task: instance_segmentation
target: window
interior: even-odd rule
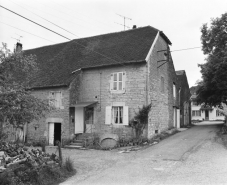
[[[164,77],[161,77],[161,86],[160,89],[161,87],[161,92],[164,93]]]
[[[54,106],[52,107],[63,109],[64,107],[62,105],[62,93],[60,92],[50,92],[49,95],[49,105]]]
[[[106,107],[106,111],[105,124],[123,125],[128,125],[128,106],[125,106],[124,103],[118,102],[120,103],[113,103],[113,106],[108,106]]]
[[[112,113],[113,121],[114,124],[123,124],[123,107],[119,106],[120,107],[115,107],[115,105],[112,109]]]
[[[176,87],[174,82],[173,85],[173,97],[176,98]]]
[[[196,111],[192,111],[192,116],[201,116],[201,111],[199,110],[194,110]]]
[[[217,110],[216,111],[216,115],[217,117],[221,116],[225,116]]]
[[[113,92],[124,92],[125,90],[125,72],[117,72],[119,73],[115,73],[111,74],[111,81],[110,90]]]

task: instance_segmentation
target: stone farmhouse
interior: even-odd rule
[[[124,134],[132,136],[134,133],[128,122],[133,119],[140,106],[151,104],[151,110],[149,114],[148,125],[144,133],[145,137],[150,138],[164,130],[175,127],[180,124],[179,95],[179,86],[174,66],[169,47],[172,44],[165,34],[157,29],[150,26],[146,26],[125,31],[78,39],[63,43],[33,49],[24,51],[24,55],[33,54],[37,56],[37,61],[40,69],[32,84],[32,93],[37,97],[43,99],[47,99],[56,109],[37,122],[33,122],[28,124],[26,135],[27,140],[36,140],[45,139],[50,145],[54,145],[57,140],[74,138],[79,135],[86,133],[115,133],[120,136]]]

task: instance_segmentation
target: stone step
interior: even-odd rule
[[[77,149],[84,148],[82,146],[70,145],[65,145],[64,148],[73,149]]]
[[[76,137],[78,141],[79,140],[82,140],[87,139],[93,137],[93,133],[84,133],[82,134],[81,134]]]
[[[73,141],[75,142],[70,143],[70,145],[77,146],[83,146],[84,142],[82,141],[83,142],[77,141]]]

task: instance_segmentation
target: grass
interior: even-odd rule
[[[73,162],[69,157],[67,157],[64,164],[64,168],[69,172],[73,172],[74,171]]]

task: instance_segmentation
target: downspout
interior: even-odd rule
[[[180,100],[181,94],[180,96],[181,90],[181,86],[179,89],[178,95],[179,93],[179,101],[180,113],[179,117],[180,115],[180,123],[181,123],[181,107]],[[184,115],[184,107],[182,112],[183,112]],[[181,125],[181,124],[180,124],[180,125]]]

